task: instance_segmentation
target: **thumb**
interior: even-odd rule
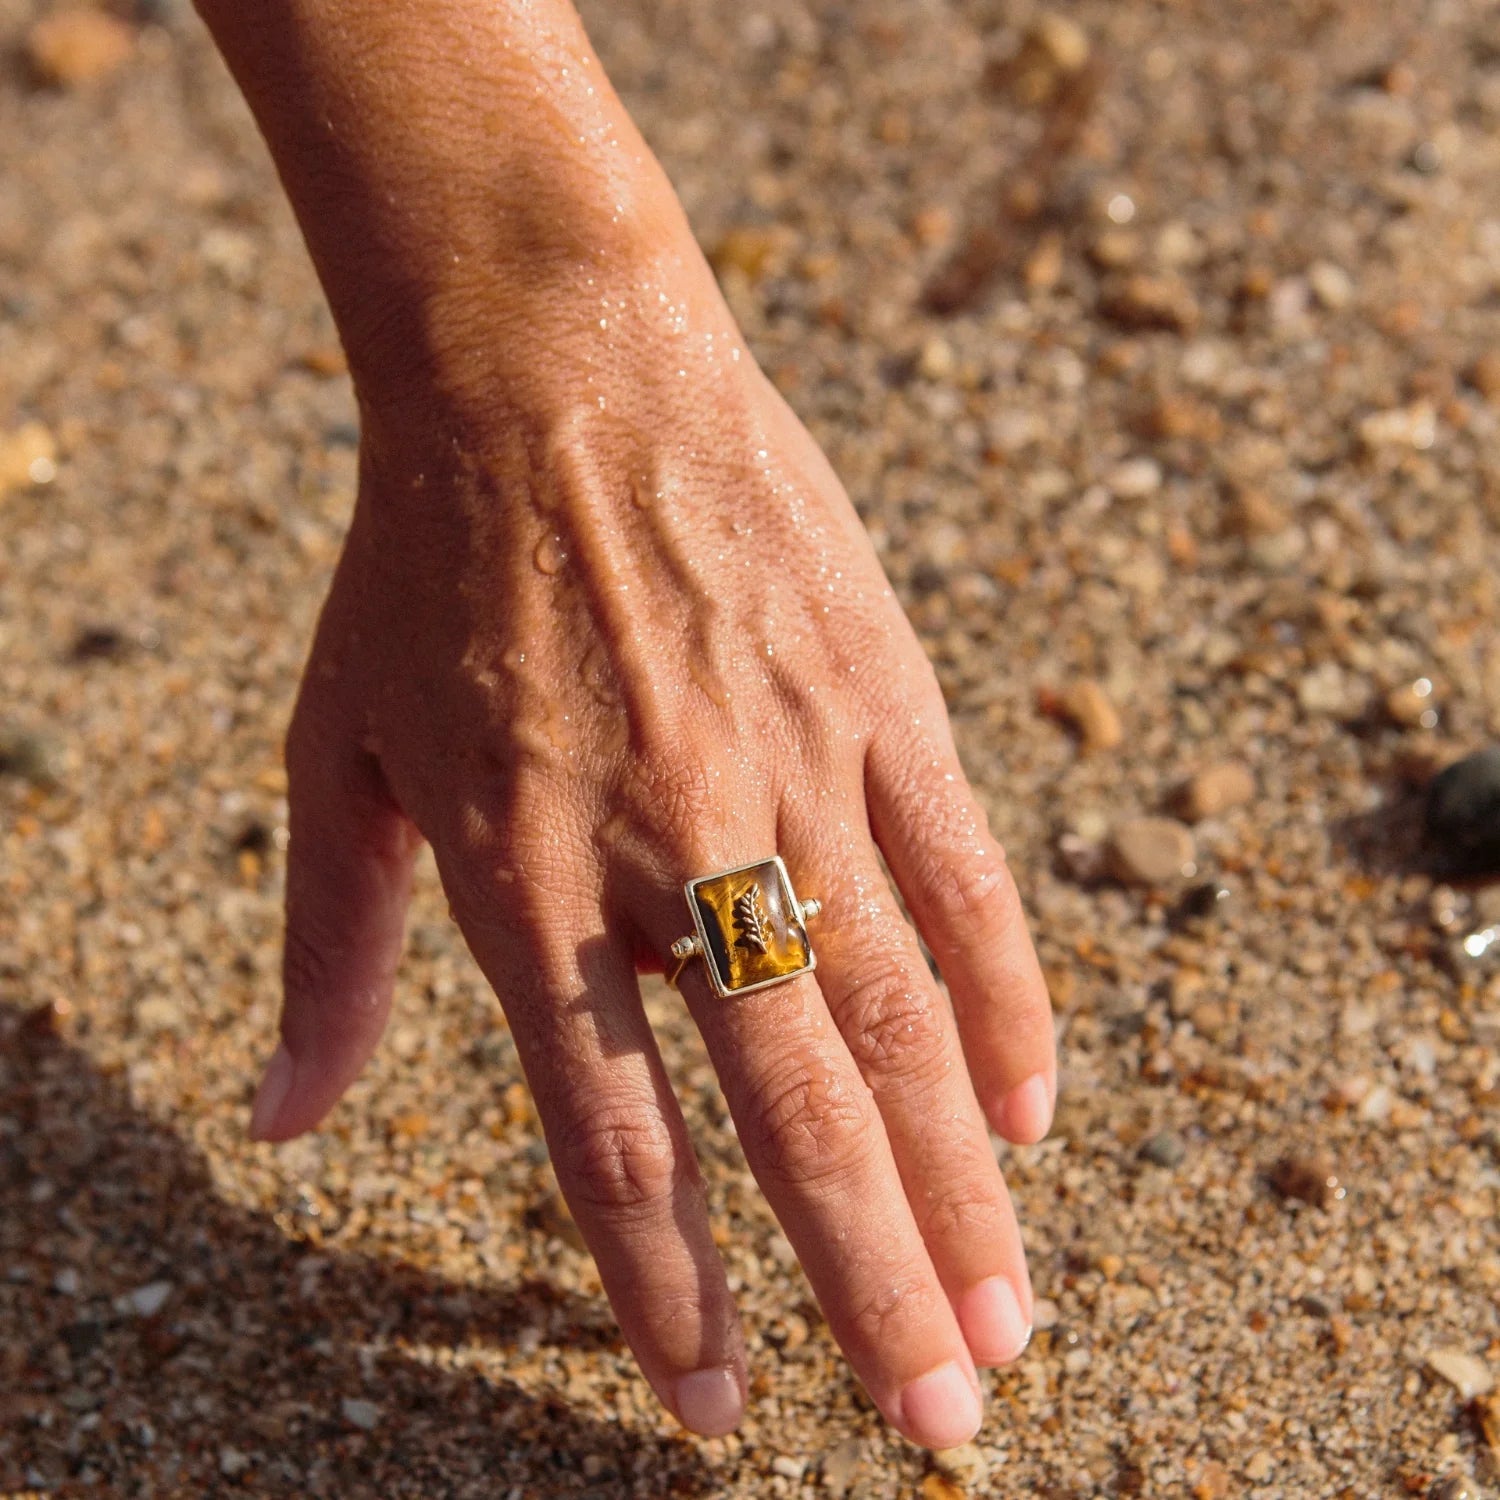
[[[374,756],[355,745],[339,730],[307,729],[306,703],[300,706],[288,741],[289,829],[281,1041],[261,1080],[252,1109],[250,1133],[253,1140],[283,1141],[313,1128],[340,1098],[375,1049],[388,1017],[395,970],[401,954],[413,866],[422,839],[395,801]]]

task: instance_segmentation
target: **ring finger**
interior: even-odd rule
[[[783,805],[781,843],[799,878],[823,901],[824,915],[817,925],[818,976],[829,1010],[880,1111],[898,1171],[921,1233],[977,1364],[1000,1365],[1017,1358],[1030,1338],[1032,1297],[1019,1228],[968,1071],[951,1007],[933,979],[913,932],[895,902],[858,813],[832,814],[800,794],[789,794]]]

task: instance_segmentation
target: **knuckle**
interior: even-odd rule
[[[946,1050],[948,1031],[936,997],[924,975],[919,977],[900,964],[889,964],[868,970],[852,987],[835,1017],[863,1073],[913,1073],[938,1060]]]
[[[560,1131],[553,1151],[571,1199],[581,1207],[615,1215],[649,1214],[669,1205],[691,1167],[677,1146],[665,1121],[633,1102],[623,1101],[596,1108]]]
[[[929,1302],[930,1279],[916,1268],[909,1268],[881,1278],[877,1286],[852,1303],[848,1311],[848,1319],[855,1337],[868,1347],[883,1350],[900,1345],[903,1334],[923,1316],[923,1310]]]
[[[980,1238],[992,1241],[998,1238],[1004,1227],[1002,1211],[992,1195],[985,1193],[972,1184],[957,1184],[933,1191],[923,1205],[919,1215],[924,1239],[960,1239]]]
[[[934,856],[929,859],[925,883],[939,906],[955,920],[965,923],[1008,923],[1019,909],[1019,896],[1008,866],[1002,858],[979,855],[951,856]]]
[[[859,1174],[868,1164],[876,1135],[873,1105],[866,1089],[838,1077],[826,1067],[801,1065],[772,1084],[755,1104],[754,1132],[764,1167],[783,1183],[801,1186],[833,1184]]]
[[[709,759],[683,753],[681,745],[667,750],[645,752],[624,772],[616,792],[616,817],[623,826],[655,845],[663,842],[675,849],[695,849],[707,832],[723,822],[723,777]]]

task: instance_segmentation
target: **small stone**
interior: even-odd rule
[[[146,1284],[130,1292],[121,1295],[114,1300],[115,1310],[123,1314],[146,1318],[154,1316],[160,1311],[174,1290],[174,1283],[168,1280],[158,1280]]]
[[[1195,773],[1181,788],[1177,798],[1177,807],[1183,817],[1192,823],[1218,816],[1231,809],[1249,802],[1256,792],[1255,774],[1243,762],[1225,761],[1208,766]]]
[[[1116,498],[1127,500],[1146,498],[1160,489],[1163,477],[1160,465],[1150,457],[1137,457],[1126,460],[1115,466],[1105,478],[1106,486]]]
[[[1476,874],[1500,871],[1500,747],[1492,747],[1462,759],[1438,774],[1430,784],[1426,810],[1426,833],[1446,867],[1454,872]]]
[[[1260,1450],[1251,1457],[1245,1467],[1245,1477],[1254,1483],[1262,1483],[1270,1477],[1275,1468],[1275,1459],[1268,1450]]]
[[[1431,449],[1436,439],[1437,411],[1430,401],[1420,401],[1406,407],[1372,413],[1360,420],[1359,429],[1360,440],[1370,449],[1408,447],[1419,450]]]
[[[1470,384],[1491,403],[1500,403],[1500,351],[1491,350],[1478,357],[1468,371],[1468,379]]]
[[[71,1358],[78,1360],[86,1359],[103,1341],[104,1327],[100,1321],[93,1319],[83,1319],[64,1326],[58,1335]]]
[[[218,1465],[220,1473],[227,1478],[237,1478],[251,1468],[251,1461],[248,1456],[231,1447],[225,1447],[220,1451]]]
[[[1106,847],[1109,872],[1123,883],[1141,886],[1164,886],[1192,876],[1196,871],[1196,847],[1192,833],[1185,825],[1172,819],[1157,817],[1142,817],[1128,820],[1116,826]]]
[[[709,257],[715,270],[721,274],[733,270],[754,283],[767,275],[779,273],[784,267],[795,236],[783,226],[760,226],[748,225],[731,228],[718,243]]]
[[[1270,1185],[1284,1200],[1294,1200],[1325,1209],[1346,1196],[1346,1189],[1342,1186],[1330,1160],[1326,1157],[1289,1154],[1279,1159],[1269,1174]]]
[[[72,1267],[65,1267],[58,1271],[53,1279],[53,1288],[58,1294],[71,1297],[76,1296],[80,1288],[80,1278],[76,1269]]]
[[[1171,1131],[1157,1132],[1147,1139],[1140,1148],[1141,1157],[1152,1164],[1168,1169],[1178,1167],[1186,1157],[1186,1146],[1181,1137]]]
[[[1124,739],[1124,729],[1118,712],[1104,687],[1093,679],[1081,679],[1066,687],[1058,697],[1058,710],[1078,733],[1086,750],[1106,750],[1118,747]]]
[[[1055,1300],[1043,1297],[1033,1299],[1033,1330],[1037,1332],[1047,1331],[1056,1327],[1060,1319],[1060,1308]]]
[[[966,1489],[973,1489],[984,1484],[988,1477],[989,1465],[979,1447],[972,1442],[955,1448],[937,1451],[933,1455],[933,1464],[946,1477]]]
[[[1314,296],[1322,307],[1331,311],[1341,310],[1349,305],[1354,295],[1354,285],[1349,273],[1340,266],[1330,262],[1318,262],[1309,269],[1307,279]]]
[[[800,1482],[805,1471],[806,1466],[804,1461],[785,1455],[777,1455],[772,1461],[772,1468],[773,1472],[787,1479]]]
[[[360,1398],[346,1398],[341,1400],[341,1413],[346,1422],[362,1431],[372,1431],[377,1426],[381,1415],[379,1407],[373,1402]]]
[[[1428,1500],[1482,1500],[1481,1492],[1467,1475],[1454,1474],[1445,1476],[1435,1481],[1428,1491]]]
[[[1384,704],[1387,714],[1395,724],[1408,728],[1434,729],[1438,723],[1434,688],[1430,679],[1422,677],[1392,689],[1385,697]]]
[[[932,381],[943,381],[952,376],[957,364],[951,345],[941,337],[933,336],[924,343],[918,357],[917,369],[923,378]]]
[[[1230,1492],[1231,1484],[1231,1474],[1221,1462],[1210,1460],[1203,1465],[1192,1491],[1193,1500],[1224,1500]]]
[[[1463,1400],[1470,1401],[1489,1394],[1494,1387],[1494,1376],[1484,1361],[1462,1350],[1447,1348],[1431,1351],[1426,1357],[1425,1362],[1428,1368],[1455,1388]]]
[[[844,1496],[851,1487],[863,1453],[862,1442],[856,1438],[849,1438],[840,1443],[823,1456],[820,1465],[820,1471],[823,1487],[829,1494],[838,1497]]]
[[[939,1471],[933,1471],[925,1475],[920,1486],[921,1500],[965,1500],[965,1494],[962,1488]]]
[[[1253,487],[1241,487],[1234,492],[1224,517],[1224,529],[1229,534],[1249,540],[1272,538],[1284,533],[1293,523],[1288,511],[1261,490]]]
[[[1090,54],[1090,44],[1087,32],[1069,17],[1055,12],[1044,12],[1034,20],[1029,30],[1027,40],[1033,45],[1059,70],[1066,73],[1078,72],[1087,64]]]
[[[0,436],[0,499],[8,492],[49,483],[56,477],[57,444],[51,431],[41,423],[30,422]]]
[[[1235,894],[1233,887],[1220,880],[1209,880],[1190,887],[1184,894],[1174,910],[1174,919],[1178,924],[1204,921],[1226,915],[1231,909]]]
[[[1199,306],[1187,284],[1175,276],[1154,276],[1142,273],[1129,276],[1107,285],[1100,298],[1100,311],[1107,320],[1128,329],[1144,331],[1161,330],[1187,335],[1196,329],[1201,317]]]
[[[70,87],[95,81],[115,71],[127,61],[135,48],[134,31],[125,23],[101,11],[73,9],[44,18],[32,26],[25,39],[25,54],[38,81],[57,87]]]

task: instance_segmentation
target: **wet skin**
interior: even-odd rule
[[[816,446],[746,350],[665,180],[620,107],[568,6],[549,0],[507,10],[473,0],[287,0],[260,8],[202,0],[202,8],[259,118],[300,218],[350,356],[363,416],[361,492],[289,732],[291,827],[282,1037],[255,1102],[253,1133],[281,1141],[318,1125],[366,1062],[386,1022],[416,850],[429,840],[456,918],[506,1011],[563,1187],[642,1372],[687,1427],[727,1433],[742,1415],[746,1381],[739,1321],[711,1235],[694,1155],[636,985],[690,926],[682,881],[780,852],[801,895],[820,897],[816,972],[743,997],[715,998],[698,963],[682,987],[718,1071],[746,1154],[854,1368],[885,1415],[912,1440],[940,1448],[967,1440],[981,1421],[977,1367],[1015,1359],[1029,1334],[1031,1295],[1017,1223],[985,1127],[1031,1142],[1048,1129],[1056,1086],[1051,1017],[1013,881],[958,765],[938,687],[847,498]],[[950,985],[951,1003],[936,986],[880,867],[881,853]]]

